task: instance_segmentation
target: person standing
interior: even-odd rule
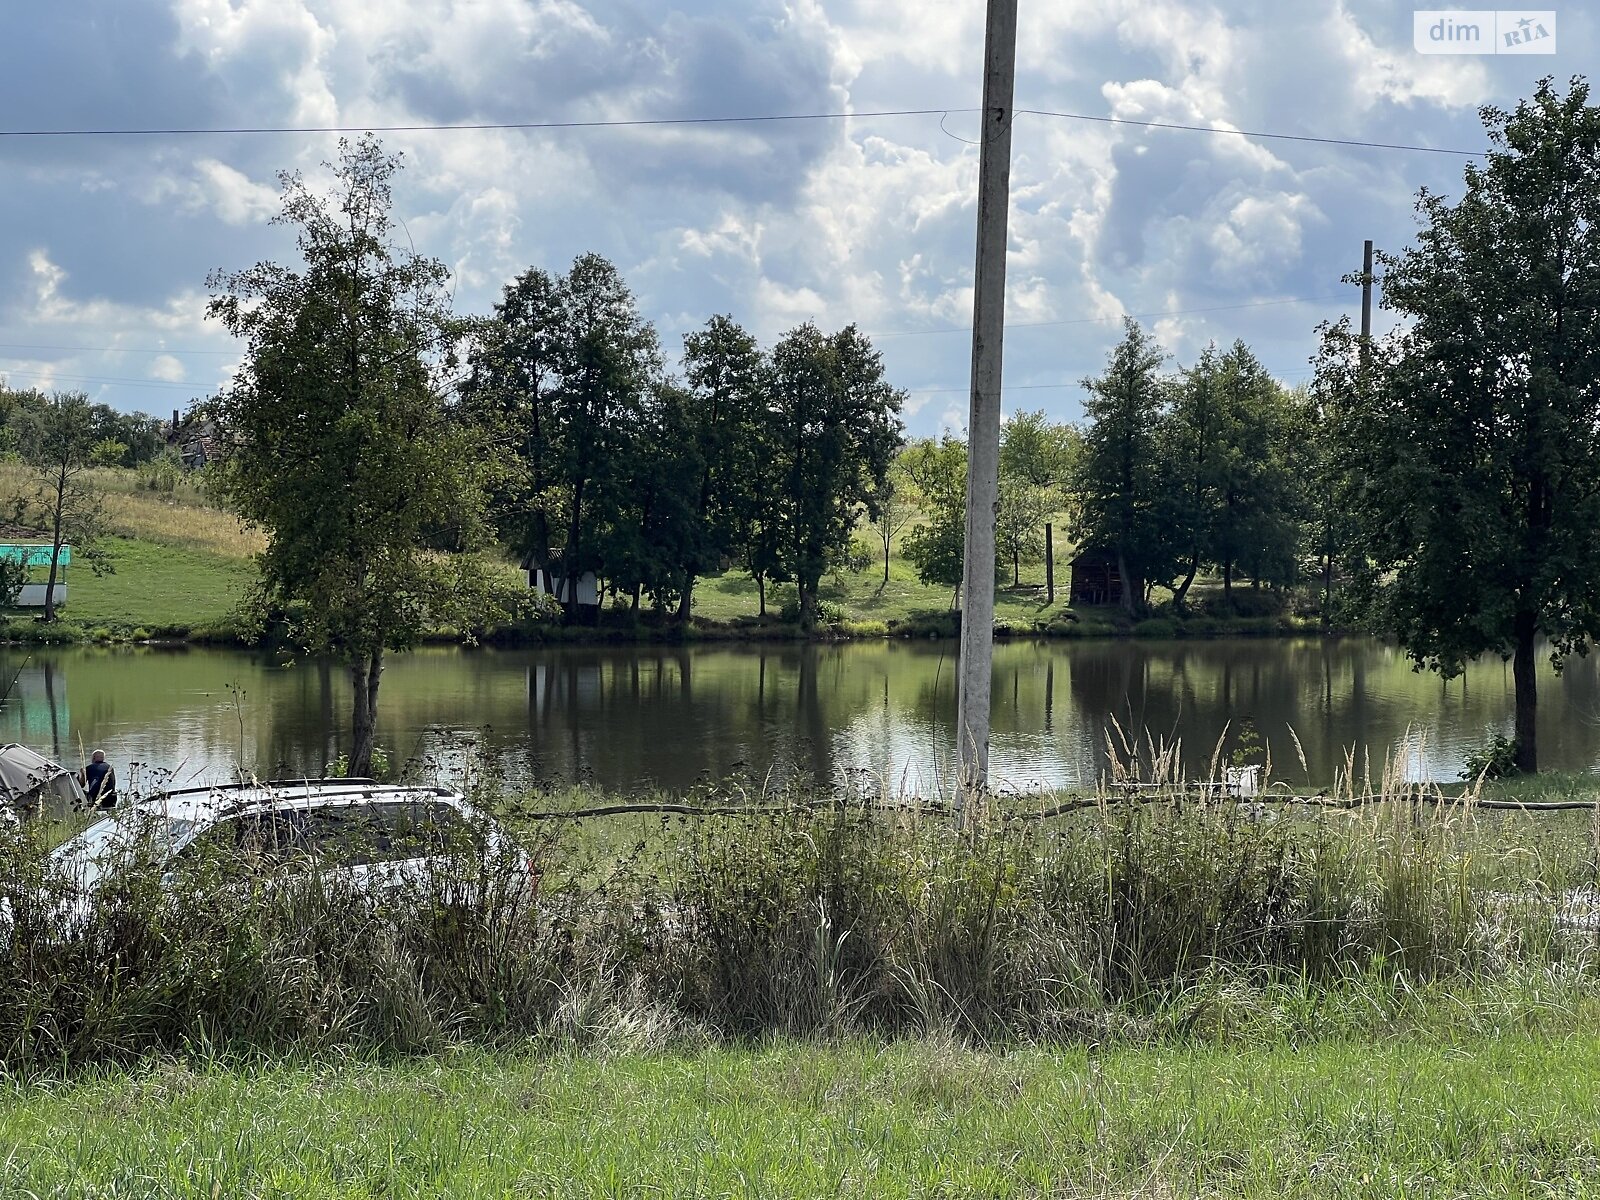
[[[106,762],[104,752],[96,749],[92,755],[91,761],[79,775],[88,800],[97,809],[110,809],[116,805],[116,779],[114,769]]]

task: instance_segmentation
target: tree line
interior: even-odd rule
[[[641,316],[616,267],[598,255],[585,254],[563,275],[532,268],[507,285],[490,318],[473,322],[459,409],[492,460],[488,495],[498,535],[529,564],[554,567],[551,578],[566,578],[568,611],[578,600],[572,584],[585,571],[599,575],[604,590],[638,608],[643,595],[687,620],[697,579],[738,564],[754,577],[764,615],[769,582],[795,583],[802,627],[815,623],[820,579],[848,551],[861,514],[876,520],[887,496],[889,467],[900,443],[902,393],[887,382],[880,355],[853,325],[833,333],[802,323],[766,349],[730,316],[718,315],[684,338],[681,376],[667,372],[656,332]]]

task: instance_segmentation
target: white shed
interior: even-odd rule
[[[521,566],[526,574],[528,586],[541,594],[552,596],[560,604],[568,603],[568,583],[575,583],[576,604],[581,607],[597,607],[599,603],[597,577],[594,571],[580,571],[575,580],[569,580],[563,562],[559,556],[553,556],[549,562],[542,564],[530,556],[522,561]]]

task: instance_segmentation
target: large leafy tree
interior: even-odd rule
[[[500,537],[515,551],[546,564],[551,558],[553,527],[559,539],[565,505],[558,459],[559,431],[557,417],[560,390],[570,370],[571,355],[565,320],[565,279],[533,267],[506,285],[490,317],[475,322],[467,376],[463,386],[463,403],[491,449],[488,482],[490,513]]]
[[[689,618],[695,578],[723,568],[736,550],[753,514],[761,513],[771,483],[760,458],[761,426],[766,410],[766,360],[755,338],[729,316],[718,315],[684,338],[683,372],[689,393],[681,410],[683,436],[680,453],[692,474],[689,514],[693,521],[681,540],[679,618]]]
[[[1132,614],[1143,606],[1147,583],[1171,578],[1175,559],[1171,498],[1161,465],[1159,432],[1170,391],[1160,372],[1166,354],[1131,318],[1126,320],[1123,340],[1112,350],[1104,374],[1084,381],[1088,396],[1083,405],[1088,421],[1074,475],[1075,531],[1079,544],[1104,547],[1115,558],[1121,578],[1123,607]]]
[[[808,322],[786,334],[772,351],[768,385],[770,441],[785,510],[777,541],[777,560],[782,570],[796,582],[802,628],[815,624],[818,585],[830,562],[847,551],[861,513],[876,517],[876,504],[901,437],[899,414],[903,397],[886,379],[880,355],[853,325],[828,336]]]
[[[1417,662],[1449,675],[1484,652],[1500,653],[1514,664],[1516,765],[1527,772],[1537,768],[1537,643],[1544,636],[1556,664],[1600,636],[1600,301],[1600,108],[1589,104],[1589,87],[1578,78],[1563,95],[1549,79],[1513,111],[1481,110],[1493,147],[1482,165],[1469,165],[1456,203],[1424,189],[1417,206],[1422,228],[1413,247],[1381,258],[1385,305],[1405,318],[1399,333],[1371,348],[1368,366],[1346,325],[1325,331],[1324,380],[1346,405],[1341,436],[1347,503],[1357,520],[1375,615]]]
[[[338,656],[350,669],[354,693],[350,769],[357,775],[370,772],[379,686],[385,653],[413,646],[433,619],[474,621],[480,614],[479,574],[466,558],[433,553],[427,546],[443,524],[456,523],[460,540],[469,540],[478,516],[480,454],[447,403],[438,368],[450,366],[451,329],[445,266],[395,245],[391,181],[400,163],[369,136],[353,144],[342,141],[330,194],[319,194],[297,173],[283,174],[280,223],[295,227],[302,264],[297,269],[266,261],[237,273],[214,273],[209,313],[246,344],[245,364],[213,405],[227,444],[218,484],[244,520],[263,528],[268,544],[259,557],[258,611],[283,613],[306,649]]]
[[[1215,382],[1219,419],[1211,482],[1214,489],[1209,512],[1201,518],[1208,559],[1222,572],[1225,597],[1230,598],[1234,579],[1242,569],[1258,585],[1263,581],[1280,584],[1293,581],[1299,537],[1297,485],[1285,458],[1289,411],[1286,394],[1242,341],[1238,341],[1215,362]]]
[[[477,325],[465,392],[467,407],[501,453],[492,498],[500,533],[513,547],[545,564],[558,554],[567,578],[568,614],[576,612],[576,578],[588,570],[615,580],[608,552],[627,556],[626,573],[637,575],[635,485],[646,464],[640,458],[659,444],[647,429],[665,383],[656,330],[639,316],[634,298],[614,265],[598,254],[580,255],[563,277],[532,269],[507,286],[492,318]]]

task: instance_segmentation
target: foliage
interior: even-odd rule
[[[209,314],[246,343],[246,363],[213,409],[228,444],[217,485],[243,519],[262,528],[268,543],[260,555],[255,614],[286,613],[294,636],[309,650],[335,655],[351,667],[354,693],[352,770],[370,770],[377,694],[384,653],[414,645],[431,622],[478,617],[488,598],[470,558],[435,554],[428,546],[439,527],[455,523],[469,542],[477,530],[480,484],[476,442],[446,403],[439,373],[450,366],[452,331],[444,266],[394,244],[391,180],[400,163],[369,137],[353,144],[342,140],[333,195],[319,197],[296,172],[282,175],[283,209],[276,222],[296,227],[302,271],[265,261],[238,273],[214,273]]]
[[[961,583],[963,570],[967,452],[965,441],[947,433],[940,439],[918,439],[909,444],[898,457],[897,465],[918,491],[924,507],[924,520],[905,538],[904,553],[923,584],[953,588]]]
[[[1404,318],[1396,334],[1366,348],[1344,322],[1324,330],[1319,386],[1340,399],[1341,499],[1356,525],[1357,581],[1375,622],[1398,639],[1415,661],[1449,676],[1486,651],[1512,658],[1516,695],[1516,764],[1523,772],[1537,769],[1535,656],[1537,639],[1546,638],[1557,663],[1600,636],[1600,352],[1600,107],[1590,105],[1588,84],[1577,79],[1563,96],[1548,79],[1512,112],[1486,107],[1481,114],[1493,146],[1484,163],[1467,166],[1458,202],[1423,189],[1416,205],[1422,227],[1412,248],[1382,256],[1384,304]]]
[[[74,557],[101,575],[112,569],[101,544],[106,531],[103,496],[89,481],[88,471],[116,452],[102,439],[97,439],[92,408],[82,392],[53,395],[48,402],[29,411],[21,427],[20,439],[23,457],[31,472],[32,492],[19,495],[14,502],[19,519],[43,528],[51,543],[43,618],[46,624],[57,619],[56,585],[58,581],[62,546],[71,545]]]
[[[1171,542],[1172,496],[1161,477],[1158,431],[1168,400],[1168,388],[1158,373],[1166,353],[1131,319],[1126,320],[1123,340],[1111,352],[1104,375],[1083,381],[1088,393],[1084,406],[1088,422],[1072,485],[1076,501],[1075,536],[1080,545],[1105,547],[1115,556],[1123,586],[1123,606],[1131,613],[1143,607],[1146,584],[1172,577],[1174,558]]]
[[[1085,812],[1048,822],[991,818],[961,835],[937,811],[884,813],[803,795],[767,796],[764,810],[665,824],[648,812],[624,827],[534,820],[585,796],[508,796],[485,787],[477,798],[524,834],[530,860],[467,842],[379,897],[290,863],[214,846],[169,865],[132,837],[89,904],[48,851],[39,827],[0,830],[0,1059],[9,1074],[155,1056],[187,1047],[426,1049],[448,1041],[583,1037],[574,997],[592,1014],[611,1007],[725,1035],[958,1034],[975,1038],[1058,1039],[1153,1013],[1229,977],[1332,991],[1353,978],[1386,993],[1446,984],[1491,986],[1516,970],[1571,970],[1600,992],[1589,958],[1567,961],[1552,929],[1570,888],[1593,874],[1583,838],[1533,854],[1491,823],[1419,806],[1398,792],[1371,813],[1257,819],[1236,805],[1194,804],[1156,789],[1142,803],[1117,806],[1109,792]],[[749,798],[705,792],[706,807],[737,807]]]
[[[772,352],[769,380],[768,437],[775,479],[780,481],[783,508],[776,541],[776,564],[798,587],[800,625],[807,630],[816,623],[817,586],[831,558],[848,547],[861,514],[873,520],[901,434],[899,415],[903,397],[885,378],[881,357],[854,325],[829,336],[807,323],[784,335]]]
[[[1486,742],[1479,747],[1468,751],[1460,778],[1469,782],[1480,779],[1494,780],[1511,777],[1520,773],[1517,767],[1517,747],[1515,741],[1497,730],[1490,733]]]

